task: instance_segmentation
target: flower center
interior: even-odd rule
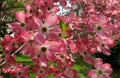
[[[64,55],[62,54],[59,56],[62,58],[64,58]]]
[[[46,52],[47,50],[47,48],[45,47],[41,47],[41,52]]]
[[[103,47],[106,45],[103,43],[100,45]]]
[[[22,73],[23,72],[18,72],[18,75],[21,75]]]
[[[100,75],[104,72],[102,70],[98,70],[98,74]]]
[[[99,31],[103,29],[101,28],[103,27],[99,26],[97,28]]]
[[[20,26],[23,27],[26,25],[23,23],[21,23]]]
[[[43,33],[46,33],[48,29],[46,28],[48,27],[42,27],[42,29],[41,29]]]
[[[38,72],[42,73],[45,71],[41,70]]]
[[[83,52],[83,55],[87,55],[88,54],[85,50],[85,52]]]

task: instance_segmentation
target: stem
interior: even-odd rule
[[[0,10],[1,10],[4,0],[1,0],[0,3]]]
[[[11,56],[13,56],[21,50],[19,49],[22,49],[25,44],[25,42],[23,45],[19,47],[16,51],[11,54]],[[3,59],[1,63],[0,64],[1,67],[3,65],[7,62]]]
[[[23,45],[19,47],[16,51],[11,54],[11,56],[13,56],[21,50],[19,49],[22,49],[25,44],[25,42]]]
[[[79,15],[79,11],[80,7],[79,9],[79,4],[77,5],[78,9],[76,11],[76,17],[80,16]]]

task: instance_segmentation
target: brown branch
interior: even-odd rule
[[[1,10],[4,0],[0,0],[0,10]]]
[[[19,47],[16,51],[11,54],[11,56],[13,56],[17,53],[24,47],[25,43],[23,45]],[[6,62],[4,59],[0,62],[0,66],[4,65]]]

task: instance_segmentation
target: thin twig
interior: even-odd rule
[[[11,54],[11,56],[13,56],[21,50],[19,49],[22,49],[25,44],[25,42],[23,45],[19,47],[16,51]],[[3,65],[7,62],[3,59],[1,63],[0,64],[1,67]]]
[[[16,51],[11,54],[11,56],[13,56],[21,50],[19,49],[22,49],[25,44],[25,42],[23,45],[19,47]]]

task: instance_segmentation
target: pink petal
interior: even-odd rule
[[[104,46],[106,47],[102,48],[102,53],[108,56],[111,55],[110,52],[110,50],[108,46]]]
[[[24,67],[23,70],[25,71],[29,70],[30,66],[28,65]]]
[[[98,25],[102,26],[108,22],[108,18],[107,18],[104,16],[99,16],[97,21]]]
[[[55,56],[50,52],[46,52],[46,57],[49,61],[53,61],[52,62],[56,60]]]
[[[51,32],[49,34],[48,32],[48,37],[51,39],[56,39],[58,37],[57,33]]]
[[[101,78],[112,78],[109,76],[104,74],[99,77]]]
[[[0,76],[0,78],[5,78],[2,76]]]
[[[101,68],[104,72],[106,75],[110,75],[112,72],[113,71],[110,64],[106,63],[102,65]]]
[[[22,23],[25,23],[26,15],[24,12],[16,12],[15,15],[17,20]]]
[[[100,58],[96,58],[94,61],[94,66],[96,69],[100,69],[99,68],[103,63],[102,59]]]
[[[90,70],[88,73],[88,78],[98,78],[97,74],[95,70]]]
[[[38,18],[34,17],[34,21],[37,25],[38,26],[42,26],[42,21]]]
[[[57,47],[55,43],[53,43],[49,46],[49,50],[50,52],[56,54],[54,53],[59,52],[59,48]]]
[[[68,42],[71,52],[73,53],[77,52],[77,48],[75,43],[70,39],[69,38]]]
[[[29,33],[27,32],[21,32],[20,36],[26,41],[30,40],[30,36],[31,37]]]
[[[53,14],[48,14],[46,17],[45,21],[45,25],[50,26],[54,26],[52,25],[58,24],[59,20],[59,17],[57,15]]]
[[[27,4],[26,6],[25,4],[25,9],[30,12],[31,8],[31,6]]]
[[[44,44],[46,40],[44,35],[42,33],[38,32],[34,34],[34,36],[35,42],[40,44]]]
[[[26,43],[22,48],[20,52],[23,54],[27,54],[28,52],[29,47],[30,47],[29,43]]]
[[[107,38],[106,43],[106,44],[110,45],[110,47],[114,46],[115,45],[115,41],[111,38]]]
[[[16,22],[13,23],[12,22],[9,26],[12,32],[14,32],[18,33],[22,31],[22,28],[20,27],[20,23]]]
[[[89,64],[93,64],[93,59],[90,57],[86,55],[87,56],[83,56],[83,60]]]

